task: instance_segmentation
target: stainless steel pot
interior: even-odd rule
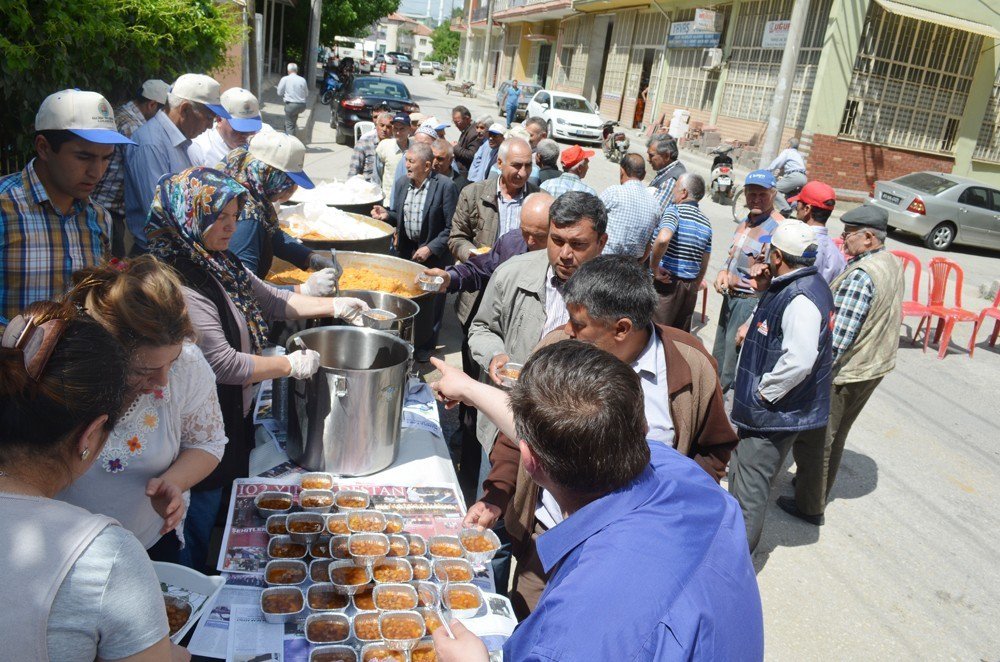
[[[367,303],[370,307],[385,310],[395,315],[396,319],[391,322],[389,331],[412,344],[414,340],[414,322],[421,309],[419,305],[410,299],[387,293],[367,290],[341,290],[340,296],[357,298]]]
[[[349,476],[369,475],[390,466],[397,455],[407,375],[412,364],[412,345],[390,333],[355,327],[323,327],[303,331],[291,336],[285,346],[289,352],[297,350],[296,338],[300,338],[307,348],[319,352],[321,367],[314,376],[306,380],[289,380],[289,432],[287,450],[290,458],[307,469]]]
[[[377,202],[360,205],[341,206],[337,208],[355,218],[358,222],[363,223],[383,232],[382,236],[364,239],[299,239],[303,244],[315,250],[326,250],[333,248],[339,250],[356,251],[368,253],[385,254],[389,253],[395,228],[381,221],[375,220],[369,216],[371,209]],[[292,213],[301,212],[304,203],[282,206],[279,214],[279,218],[285,218]]]
[[[367,268],[377,273],[396,278],[408,283],[414,283],[417,276],[423,272],[424,267],[418,263],[391,256],[349,251],[337,251],[338,262],[345,269],[350,267]],[[429,340],[433,332],[434,312],[433,299],[436,293],[425,293],[408,298],[419,306],[419,311],[414,319],[413,345],[419,348]]]

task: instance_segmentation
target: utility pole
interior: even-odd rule
[[[802,39],[805,29],[809,4],[809,0],[795,0],[792,11],[787,39],[780,66],[777,85],[774,92],[773,101],[763,142],[759,167],[766,168],[774,159],[780,150],[781,138],[783,132]]]
[[[302,68],[304,76],[308,84],[308,89],[315,89],[316,67],[319,44],[319,39],[323,0],[311,0],[311,12],[306,50],[303,59]]]
[[[480,61],[476,78],[477,84],[480,89],[485,89],[488,69],[488,63],[491,54],[492,40],[493,18],[494,0],[487,0],[487,14],[485,44],[485,53],[483,59]]]

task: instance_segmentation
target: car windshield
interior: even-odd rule
[[[593,108],[587,100],[570,97],[558,96],[553,96],[553,110],[572,111],[586,113],[595,113]]]
[[[354,92],[360,96],[368,96],[385,97],[397,99],[407,99],[409,96],[407,89],[401,84],[383,79],[369,78],[365,79],[355,79]]]
[[[519,85],[522,92],[522,96],[531,97],[539,91],[542,87],[535,85],[530,85],[527,84],[523,85]]]
[[[903,176],[894,180],[897,183],[930,195],[937,195],[955,186],[955,182],[931,173],[922,172],[918,172]]]
[[[408,62],[409,60],[408,56],[399,55],[395,57],[397,58],[397,60],[404,62]]]

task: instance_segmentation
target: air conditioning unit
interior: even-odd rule
[[[712,70],[720,68],[722,64],[723,52],[721,48],[708,48],[703,50],[703,55],[701,68],[704,70]]]

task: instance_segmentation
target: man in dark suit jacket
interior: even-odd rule
[[[457,163],[454,159],[454,146],[445,139],[438,139],[432,144],[433,160],[433,167],[434,171],[453,182],[460,193],[464,188],[470,184],[468,177],[459,170]]]
[[[442,268],[453,262],[448,246],[452,218],[458,199],[458,191],[453,182],[433,171],[433,154],[429,144],[417,143],[410,146],[405,155],[407,177],[394,183],[393,205],[389,210],[377,204],[370,214],[374,218],[396,226],[396,252],[400,257],[434,268]],[[440,294],[434,297],[434,324],[432,336],[426,344],[416,348],[415,356],[418,361],[427,361],[435,348],[443,314],[445,296]]]
[[[485,138],[485,127],[481,134],[473,121],[470,110],[466,106],[458,105],[453,110],[452,119],[456,128],[461,134],[459,140],[454,143],[455,158],[459,171],[463,174],[467,174],[470,166],[475,155]],[[492,118],[485,125],[492,123]]]

